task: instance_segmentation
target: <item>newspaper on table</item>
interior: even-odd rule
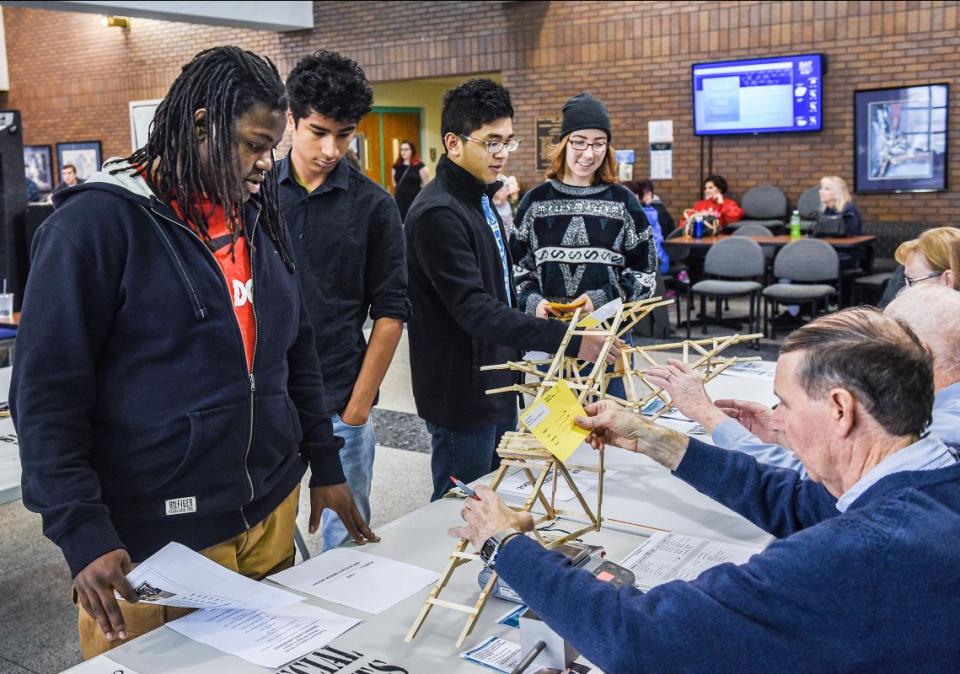
[[[742,564],[748,561],[751,556],[762,551],[758,548],[710,540],[667,532],[657,532],[632,552],[620,563],[635,574],[635,588],[645,591],[662,584],[675,580],[694,580],[705,570],[724,563]]]

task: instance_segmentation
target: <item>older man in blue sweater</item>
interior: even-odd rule
[[[960,453],[960,292],[943,285],[922,285],[905,289],[884,309],[884,313],[906,324],[926,346],[933,358],[935,395],[929,432],[944,442],[955,454]],[[677,361],[669,361],[664,366],[647,370],[647,378],[667,391],[679,410],[710,432],[716,445],[750,454],[762,463],[795,470],[806,476],[806,470],[797,456],[783,445],[783,438],[771,429],[772,410],[761,403],[743,400],[717,400],[715,404],[706,393],[700,373]]]
[[[931,358],[911,330],[893,318],[869,308],[857,308],[823,317],[794,332],[783,344],[774,387],[781,401],[772,423],[802,460],[811,479],[803,479],[796,471],[764,465],[745,453],[725,451],[653,424],[606,401],[590,406],[579,424],[592,430],[591,441],[598,448],[608,443],[652,457],[682,479],[779,538],[744,565],[722,564],[690,582],[674,581],[642,594],[632,588],[616,589],[571,566],[562,555],[546,550],[527,536],[504,536],[504,531],[529,527],[529,517],[512,512],[487,488],[478,489],[479,500],[467,500],[464,527],[452,531],[479,546],[489,539],[505,542],[494,557],[497,571],[546,622],[608,674],[686,671],[957,672],[960,655],[960,464],[936,437],[920,437],[929,423],[934,394]]]

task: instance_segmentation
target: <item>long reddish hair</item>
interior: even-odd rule
[[[410,164],[412,166],[420,162],[421,160],[418,154],[416,146],[413,142],[404,139],[400,144],[401,152],[393,166],[395,167],[404,165],[402,154],[402,147],[405,143],[410,146],[412,152]]]

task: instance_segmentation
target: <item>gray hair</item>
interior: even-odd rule
[[[930,423],[934,396],[932,358],[918,338],[906,324],[871,307],[856,307],[818,318],[790,334],[783,343],[780,353],[803,352],[803,359],[798,371],[799,383],[809,397],[820,399],[832,388],[842,388],[853,394],[864,408],[887,433],[894,436],[919,436]]]
[[[906,288],[897,295],[885,309],[884,313],[907,324],[931,352],[938,371],[945,370],[960,372],[960,292],[943,285],[919,285]]]

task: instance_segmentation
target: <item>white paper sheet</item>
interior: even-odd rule
[[[724,370],[724,375],[738,377],[753,377],[771,381],[775,378],[776,366],[776,361],[747,361],[737,363]]]
[[[266,609],[287,606],[302,601],[302,596],[252,580],[223,567],[178,543],[170,543],[133,569],[126,577],[143,602],[187,608],[218,609]]]
[[[438,580],[440,573],[416,566],[349,548],[335,548],[298,565],[269,577],[275,582],[329,601],[370,613],[378,614],[416,593]]]
[[[189,638],[262,666],[277,668],[325,645],[360,622],[359,619],[342,616],[306,603],[301,603],[267,611],[204,609],[165,625]]]
[[[501,494],[526,498],[531,495],[533,486],[521,469],[517,469],[507,474],[501,482],[497,490]],[[599,481],[597,473],[576,467],[569,467],[569,472],[582,493],[596,489]],[[577,497],[564,479],[560,479],[557,485],[556,496],[556,501],[572,501]],[[544,480],[543,492],[548,498],[552,490],[553,472]],[[612,476],[616,471],[607,470],[605,474],[606,479]],[[535,478],[538,473],[534,473]]]
[[[136,670],[118,663],[103,654],[84,662],[64,672],[64,674],[139,674]]]
[[[478,646],[460,654],[463,658],[482,665],[508,674],[519,664],[521,657],[520,644],[495,637],[491,637]]]
[[[719,542],[666,532],[657,532],[625,558],[620,564],[635,573],[635,587],[645,590],[673,580],[693,580],[707,569],[728,562],[739,564],[745,563],[751,556],[760,552],[759,548]]]

